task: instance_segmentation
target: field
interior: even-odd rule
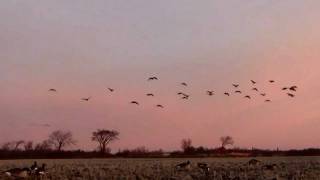
[[[223,180],[228,179],[232,180],[245,179],[259,180],[260,179],[320,179],[320,157],[265,157],[261,158],[256,158],[262,162],[255,165],[249,165],[248,161],[253,158],[198,158],[182,159],[178,158],[170,159],[83,159],[61,160],[37,160],[39,164],[46,163],[48,167],[47,174],[39,179],[68,179],[72,180],[80,179],[113,180],[142,180],[146,179],[163,180],[167,179],[169,180],[182,179],[186,180],[197,179],[212,179]],[[0,170],[3,171],[10,168],[30,166],[34,160],[2,160],[0,163]],[[176,169],[175,165],[190,159],[191,165],[189,169]],[[210,168],[208,173],[197,167],[197,162],[203,162],[208,164]],[[11,179],[1,175],[1,179]]]

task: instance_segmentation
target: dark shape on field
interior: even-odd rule
[[[287,95],[291,97],[295,97],[295,95],[290,93],[287,93]]]
[[[152,96],[153,98],[154,94],[150,93],[149,93],[145,95],[148,96]]]
[[[118,131],[112,130],[98,129],[98,130],[92,133],[92,141],[95,141],[99,143],[99,149],[102,154],[105,154],[107,149],[107,145],[113,141],[118,139],[119,133]]]
[[[64,148],[70,146],[70,145],[74,145],[76,144],[76,140],[73,139],[73,136],[71,132],[69,131],[55,130],[57,131],[53,131],[49,136],[48,142],[55,147],[55,150],[60,151]]]
[[[129,103],[138,105],[140,104],[136,101],[132,101]]]

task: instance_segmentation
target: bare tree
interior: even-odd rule
[[[36,144],[36,145],[34,149],[36,151],[50,151],[51,149],[51,144],[50,144],[49,140],[45,140],[40,143]]]
[[[24,144],[26,142],[22,140],[17,140],[19,141],[13,141],[4,143],[1,148],[3,150],[12,151],[16,151],[20,150],[20,146]]]
[[[24,150],[27,151],[32,151],[33,149],[33,141],[28,141],[24,143]]]
[[[188,138],[189,139],[182,139],[181,143],[181,147],[184,152],[187,152],[190,148],[191,150],[192,144],[192,140]]]
[[[12,142],[14,143],[14,150],[16,151],[20,149],[18,148],[26,142],[23,140],[20,140]]]
[[[221,138],[220,136],[221,146],[222,148],[226,148],[224,147],[228,145],[233,145],[234,143],[234,141],[232,137],[230,136],[222,136]]]
[[[64,148],[68,146],[76,144],[76,142],[73,138],[72,132],[68,131],[65,132],[61,130],[57,130],[53,132],[49,135],[48,143],[54,146],[57,151],[61,151]]]
[[[95,141],[99,143],[99,148],[100,152],[104,154],[106,152],[106,148],[109,143],[113,141],[118,139],[119,133],[118,131],[112,130],[98,129],[98,130],[92,133],[92,141]]]
[[[12,142],[6,142],[2,144],[1,149],[2,150],[9,151],[14,149]]]

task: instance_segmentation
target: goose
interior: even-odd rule
[[[36,175],[41,176],[46,174],[46,165],[44,162],[41,167],[37,168],[37,170],[35,172]]]
[[[155,95],[151,93],[147,93],[149,94],[146,94],[146,96],[153,96]]]
[[[248,95],[247,95],[243,98],[247,98],[250,99],[252,98]]]
[[[52,88],[47,91],[56,92],[57,92],[57,90],[53,88]]]
[[[158,78],[156,77],[151,77],[147,79],[149,80],[147,81],[158,80]]]
[[[251,80],[251,82],[252,84],[256,84],[257,82],[253,80]]]
[[[263,96],[266,96],[266,93],[262,93],[259,95]]]
[[[31,172],[33,172],[34,173],[38,168],[37,162],[35,160],[33,164],[30,168]]]
[[[236,88],[240,87],[239,86],[239,84],[231,84]]]
[[[86,101],[88,101],[92,98],[90,97],[86,98],[82,98],[81,100]]]
[[[198,168],[202,169],[206,174],[208,173],[210,169],[207,163],[199,163],[201,162],[197,163]]]
[[[266,100],[264,101],[266,102],[270,102],[272,101],[268,99]]]
[[[240,93],[241,95],[242,92],[238,90],[234,92],[236,93]]]
[[[259,164],[262,162],[256,159],[252,159],[248,161],[248,165],[254,165],[254,166]]]
[[[287,93],[287,95],[291,97],[295,97],[295,95],[290,93]]]
[[[182,81],[181,85],[186,86],[187,86],[187,83],[183,82]]]
[[[108,88],[109,91],[112,92],[115,90],[112,88]]]
[[[258,89],[257,88],[253,88],[251,89],[258,92]]]
[[[276,81],[272,80],[269,80],[270,83],[274,83]]]
[[[287,87],[283,87],[282,90],[287,90],[289,88]]]
[[[4,171],[4,175],[5,174],[10,177],[21,178],[27,178],[30,174],[31,172],[29,168],[12,168],[14,169],[10,169],[6,171]]]
[[[184,94],[182,98],[183,99],[188,99],[189,97],[189,95]]]
[[[140,104],[136,101],[132,101],[129,103],[138,105]]]
[[[229,96],[231,95],[227,92],[225,92],[224,95]]]
[[[294,91],[296,91],[297,87],[298,86],[291,86],[289,89],[289,90]]]
[[[188,159],[188,161],[177,164],[175,167],[176,170],[186,170],[190,169],[191,165],[190,161]]]
[[[160,104],[159,104],[157,105],[156,106],[156,107],[163,108],[164,108],[164,106]]]
[[[207,95],[211,96],[214,95],[214,91],[207,91]]]

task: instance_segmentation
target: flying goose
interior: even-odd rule
[[[289,89],[289,90],[294,91],[296,91],[297,87],[298,86],[291,86]]]
[[[295,97],[295,95],[290,93],[287,93],[287,95],[291,97]]]
[[[270,102],[272,101],[268,99],[266,100],[264,101],[266,102]]]
[[[186,86],[187,86],[187,83],[183,82],[182,81],[181,85]]]
[[[262,93],[259,95],[263,96],[266,96],[266,93]]]
[[[258,92],[258,89],[257,88],[253,88],[251,89]]]
[[[207,95],[211,96],[214,95],[214,91],[207,91]]]
[[[283,87],[282,90],[287,90],[289,88],[287,87]]]
[[[157,105],[156,106],[156,107],[163,108],[164,108],[164,106],[160,104],[159,104]]]
[[[140,104],[136,101],[132,101],[129,103],[138,105]]]
[[[239,90],[238,90],[234,92],[237,93],[241,93],[239,94],[243,93]]]
[[[184,94],[182,98],[183,99],[188,99],[189,97],[189,95]]]
[[[231,84],[236,88],[240,87],[239,86],[239,84]]]
[[[112,92],[115,90],[112,88],[108,88],[109,91]]]
[[[257,82],[253,80],[251,80],[251,82],[252,84],[256,84]]]
[[[82,98],[81,100],[86,101],[88,101],[92,98],[90,97],[86,98]]]
[[[270,83],[274,83],[276,81],[272,80],[269,80]]]
[[[147,93],[149,94],[146,94],[146,96],[153,96],[155,95],[151,93]]]
[[[149,76],[148,81],[154,80],[158,80],[158,78],[156,77],[150,77]]]
[[[243,98],[247,98],[250,99],[252,98],[248,95],[247,95]]]
[[[227,92],[225,92],[224,95],[229,96],[231,95]]]
[[[52,88],[47,91],[56,92],[57,92],[57,90],[53,88]]]

